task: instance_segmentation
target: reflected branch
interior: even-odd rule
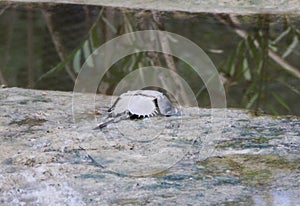
[[[34,75],[33,52],[33,44],[34,46],[33,37],[33,13],[31,5],[27,6],[27,40],[28,58],[28,86],[29,88],[33,88],[35,83],[34,82]]]
[[[42,13],[44,17],[45,21],[51,36],[53,42],[56,50],[62,62],[64,62],[68,55],[64,48],[62,39],[58,33],[56,32],[55,31],[53,24],[52,17],[52,13],[43,8],[42,9]],[[65,65],[66,70],[72,80],[75,82],[76,78],[76,76],[72,69],[72,67],[70,63],[68,61]]]
[[[221,16],[220,15],[216,16],[219,20],[221,22],[232,28],[235,32],[237,34],[241,37],[245,39],[249,36],[247,32],[241,29],[240,29],[241,24],[237,17],[236,16],[231,14],[232,15],[228,15],[228,17],[229,19],[224,18]],[[300,73],[299,69],[293,66],[286,61],[277,54],[270,49],[268,49],[268,56],[272,59],[277,63],[283,67],[283,68],[291,73],[295,76],[300,79]],[[254,40],[254,44],[256,48],[259,48],[259,42],[256,40]]]
[[[171,50],[169,43],[169,39],[167,35],[163,34],[159,36],[159,39],[163,53],[163,54],[167,67],[171,70],[177,73],[177,71],[174,59],[172,55],[169,55],[172,53]],[[175,82],[177,87],[178,87],[178,93],[176,94],[176,98],[177,100],[181,99],[181,103],[182,101],[186,106],[190,106],[193,104],[192,103],[185,92],[184,87],[178,79],[171,73],[172,78]],[[164,27],[163,21],[161,16],[161,12],[152,10],[154,11],[151,11],[153,21],[154,21],[156,27],[160,30],[165,30]],[[159,77],[163,84],[166,80]]]
[[[8,5],[7,5],[3,8],[0,10],[0,15],[2,15],[5,11],[6,10],[10,7],[12,3],[8,3]]]
[[[6,43],[5,50],[5,54],[1,57],[3,57],[2,65],[0,65],[0,83],[7,86],[8,84],[3,73],[3,71],[7,64],[9,60],[10,55],[9,54],[10,49],[12,41],[13,33],[13,28],[16,17],[16,9],[14,8],[13,7],[11,11],[10,18],[11,22],[9,24],[7,34],[8,32]],[[9,5],[0,11],[0,15],[7,9],[10,5]]]

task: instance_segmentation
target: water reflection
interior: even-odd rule
[[[85,60],[94,50],[107,41],[124,33],[140,30],[151,29],[161,29],[184,36],[199,45],[212,59],[220,73],[226,89],[229,107],[236,107],[252,109],[258,112],[266,112],[272,114],[292,114],[299,115],[300,91],[299,52],[300,24],[298,15],[250,15],[212,14],[198,13],[190,14],[182,12],[163,12],[132,10],[126,10],[84,5],[28,4],[22,4],[0,3],[0,53],[4,55],[0,56],[0,81],[1,85],[58,90],[72,90],[76,76]],[[99,92],[103,93],[112,94],[117,83],[130,72],[142,66],[154,65],[174,69],[184,78],[188,81],[197,97],[201,107],[210,107],[208,94],[201,80],[193,72],[189,65],[173,57],[167,57],[161,53],[149,52],[129,56],[115,64],[109,71],[103,81],[99,86]],[[108,52],[107,56],[115,55]]]

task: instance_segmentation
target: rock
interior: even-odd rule
[[[0,203],[6,205],[16,204],[41,205],[103,205],[148,204],[152,205],[163,204],[195,205],[227,204],[240,204],[250,202],[269,205],[271,200],[277,200],[283,197],[291,204],[299,202],[300,184],[300,122],[298,117],[290,118],[273,118],[269,116],[252,117],[244,110],[183,108],[181,117],[155,117],[138,120],[125,120],[99,131],[91,130],[105,118],[107,106],[111,105],[110,96],[96,95],[96,109],[103,112],[98,113],[85,104],[72,112],[72,93],[68,92],[30,90],[15,88],[1,88],[0,93]],[[226,111],[226,118],[221,118]]]

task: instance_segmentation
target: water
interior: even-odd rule
[[[1,67],[0,80],[2,85],[29,88],[71,91],[78,72],[86,57],[96,48],[107,41],[124,33],[138,30],[151,29],[161,29],[181,35],[196,43],[208,54],[216,66],[223,79],[228,103],[228,107],[235,107],[252,109],[258,112],[266,112],[272,114],[285,114],[300,115],[300,110],[298,106],[300,102],[299,79],[299,48],[300,24],[298,15],[286,13],[282,15],[275,12],[273,14],[233,15],[229,14],[170,12],[156,13],[159,22],[153,20],[153,14],[149,12],[125,9],[109,9],[99,6],[42,4],[1,3],[0,27],[1,25],[0,38]],[[99,92],[109,94],[113,93],[114,87],[124,76],[133,70],[140,67],[154,64],[169,67],[163,54],[150,55],[144,54],[140,56],[133,55],[119,61],[109,71],[99,87]],[[190,66],[175,58],[175,67],[179,75],[187,81],[196,95],[200,106],[209,107],[210,103],[209,98],[201,79],[191,71]],[[265,56],[267,49],[275,53],[275,57]],[[253,9],[251,4],[242,8]],[[292,70],[288,71],[283,66],[292,67]],[[46,73],[53,68],[57,68],[50,74]],[[243,34],[249,37],[243,42]],[[88,34],[90,42],[86,41]]]

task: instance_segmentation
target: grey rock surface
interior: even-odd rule
[[[94,5],[125,8],[136,9],[148,10],[171,11],[175,11],[192,12],[199,13],[197,12],[220,13],[242,14],[265,13],[299,13],[300,7],[300,2],[297,0],[280,0],[276,1],[272,0],[246,0],[242,1],[238,0],[187,0],[183,1],[175,0],[154,0],[150,1],[132,0],[122,1],[100,0],[9,0],[12,2],[25,2],[30,3],[35,2],[42,3],[40,2],[49,3],[62,3],[77,4]]]
[[[125,120],[101,130],[92,130],[99,122],[105,119],[107,107],[111,104],[111,97],[101,95],[97,95],[94,102],[96,109],[91,111],[86,103],[81,105],[81,110],[72,109],[72,93],[67,92],[28,90],[16,88],[0,88],[0,205],[172,205],[224,205],[228,204],[251,205],[300,205],[300,122],[298,117],[287,117],[275,118],[268,116],[255,117],[242,110],[229,109],[225,110],[218,109],[182,108],[182,117],[156,117],[133,121]]]

